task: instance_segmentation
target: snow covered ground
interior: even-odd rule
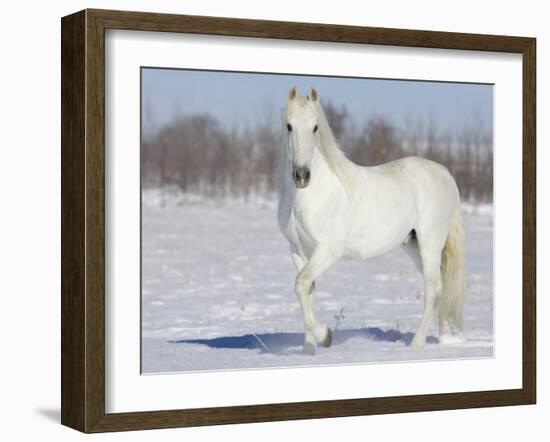
[[[467,293],[464,328],[467,344],[438,345],[436,327],[432,328],[427,345],[421,350],[407,347],[420,320],[423,302],[421,278],[407,256],[399,249],[385,256],[365,262],[341,260],[316,282],[316,315],[333,329],[333,346],[327,349],[319,348],[315,356],[302,355],[303,328],[300,307],[293,290],[295,272],[286,241],[278,230],[275,199],[256,198],[213,201],[187,195],[175,194],[161,199],[157,191],[146,191],[143,196],[142,231],[142,372],[147,373],[360,363],[459,358],[491,357],[493,353],[493,229],[492,206],[464,206],[467,241]]]

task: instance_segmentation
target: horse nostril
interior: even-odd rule
[[[311,174],[309,169],[305,167],[295,167],[292,172],[292,176],[293,180],[297,183],[301,182],[301,183],[306,185],[309,181]]]

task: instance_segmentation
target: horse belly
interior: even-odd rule
[[[357,215],[354,224],[351,234],[346,243],[345,256],[349,258],[362,260],[382,255],[392,250],[402,244],[414,227],[415,217],[414,201],[411,199],[404,199],[398,198],[393,201],[390,196],[385,204],[380,205],[376,211],[372,210]]]
[[[351,241],[345,250],[344,257],[357,260],[364,260],[383,255],[401,245],[408,236],[411,230],[411,228],[407,226],[375,236],[366,234],[362,237]]]

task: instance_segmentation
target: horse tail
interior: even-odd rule
[[[449,319],[461,331],[463,323],[464,288],[465,288],[464,264],[465,258],[465,238],[460,204],[459,202],[452,216],[450,228],[445,245],[442,251],[441,271],[442,277],[442,293],[438,305],[439,314],[441,319]]]

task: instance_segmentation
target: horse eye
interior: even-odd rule
[[[315,125],[313,129],[313,132],[316,133],[318,129],[318,125]]]
[[[290,123],[287,123],[287,128],[290,133],[292,131],[292,127]]]

